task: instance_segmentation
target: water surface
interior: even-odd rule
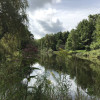
[[[1,62],[0,67],[0,100],[99,100],[100,96],[100,70],[99,65],[86,60],[83,60],[75,57],[67,56],[69,57],[55,56],[51,56],[45,55],[47,56],[42,56],[36,61],[33,60],[35,59],[23,59],[15,61],[7,61]]]

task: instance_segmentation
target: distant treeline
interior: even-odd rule
[[[52,49],[54,51],[60,50],[58,49],[60,48],[68,50],[84,50],[99,49],[100,47],[100,14],[96,14],[94,15],[89,15],[88,19],[84,19],[78,24],[76,28],[71,30],[70,32],[68,31],[64,32],[60,32],[53,34],[48,34],[44,37],[38,40],[38,43],[40,50],[45,50],[45,49],[47,50]]]
[[[48,34],[44,37],[39,40],[38,41],[38,42],[40,49],[44,49],[47,48],[48,50],[51,49],[55,51],[59,49],[60,47],[63,48],[64,48],[65,44],[69,34],[69,32],[67,32],[61,33],[63,32],[59,32],[55,34]]]

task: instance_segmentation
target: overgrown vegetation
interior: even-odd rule
[[[29,47],[33,48],[33,47],[35,48],[32,52],[36,51],[35,45],[34,44],[34,37],[30,32],[28,29],[28,21],[26,13],[26,9],[28,6],[27,0],[0,0],[0,58],[10,56],[10,57],[15,56],[22,56],[22,52],[26,50],[23,49],[27,48],[27,45],[32,45]]]

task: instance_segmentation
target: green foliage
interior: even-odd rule
[[[52,49],[54,51],[59,50],[59,48],[64,48],[65,43],[68,37],[69,32],[65,32],[61,33],[63,32],[59,32],[55,34],[48,34],[44,37],[37,41],[38,43],[38,45],[41,51],[42,50],[46,48],[48,49],[46,50]]]
[[[59,39],[56,45],[56,50],[60,50],[59,49],[63,43],[64,42],[60,39]]]
[[[66,44],[65,48],[68,50],[90,50],[90,48],[99,48],[100,42],[99,43],[100,39],[99,41],[100,35],[99,37],[100,20],[98,17],[99,17],[99,14],[95,14],[97,15],[90,15],[88,19],[89,20],[85,19],[79,23],[77,27],[75,28],[77,29],[72,29],[70,33],[66,42]],[[92,41],[98,41],[98,43],[95,42],[95,43]]]
[[[76,30],[73,29],[70,33],[67,40],[65,48],[69,50],[76,50],[78,47],[78,37],[76,33]]]
[[[100,47],[100,14],[97,19],[95,28],[96,28],[94,36],[93,40],[94,39],[91,45],[91,49],[99,49]]]
[[[80,49],[84,49],[85,47],[85,45],[90,45],[91,41],[91,38],[92,34],[90,24],[88,20],[84,20],[78,24],[77,28],[77,32],[79,39],[80,44],[81,42],[82,47],[80,47]]]
[[[0,40],[5,34],[9,34],[9,33],[13,34],[18,33],[16,34],[20,33],[19,34],[23,31],[24,22],[25,24],[27,20],[27,17],[25,12],[27,5],[28,7],[27,0],[0,0],[0,25],[1,29],[0,34]]]
[[[21,53],[23,49],[25,49],[28,44],[33,44],[34,46],[34,38],[33,33],[32,35],[28,29],[28,20],[27,18],[26,9],[28,6],[27,0],[0,0],[0,49],[1,53],[0,54],[4,56],[10,55],[11,56],[16,56]]]

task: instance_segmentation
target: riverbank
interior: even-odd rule
[[[58,54],[69,55],[75,56],[79,58],[88,60],[96,63],[100,64],[100,49],[96,49],[98,50],[93,50],[89,51],[83,50],[69,51],[64,50],[58,51],[54,51],[54,54]]]
[[[76,51],[76,52],[75,56],[81,58],[82,59],[86,59],[96,63],[100,64],[100,49],[96,49],[98,50],[85,51]]]

